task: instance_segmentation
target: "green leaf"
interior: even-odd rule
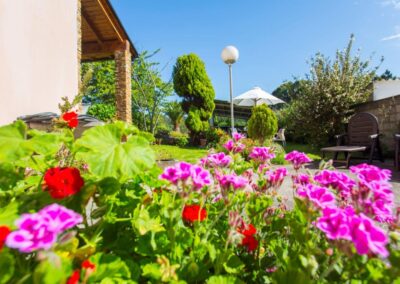
[[[150,231],[154,233],[160,232],[165,230],[161,223],[160,224],[160,219],[159,217],[153,218],[151,218],[148,211],[143,207],[139,207],[134,210],[134,219],[132,222],[134,228],[140,233],[138,234],[143,235]]]
[[[98,253],[90,257],[90,261],[96,265],[96,269],[90,276],[87,283],[97,283],[101,282],[104,278],[113,279],[129,279],[131,275],[130,276],[130,271],[128,267],[124,261],[123,261],[117,256],[109,254]],[[119,283],[117,282],[105,282],[108,283]]]
[[[223,265],[227,273],[232,274],[237,274],[241,272],[245,266],[243,262],[241,261],[239,257],[235,255],[231,255],[228,259]]]
[[[244,282],[233,276],[217,275],[219,276],[213,276],[208,279],[206,283],[209,284],[244,284]]]
[[[38,284],[47,284],[60,283],[64,283],[72,272],[71,264],[66,260],[60,258],[60,261],[56,261],[46,260],[42,261],[35,269],[33,275],[33,283]]]
[[[143,273],[142,274],[144,277],[152,279],[157,280],[161,279],[162,276],[161,269],[160,265],[155,263],[151,263],[144,265],[142,268]]]
[[[0,284],[10,283],[9,282],[10,278],[11,279],[14,274],[15,268],[15,259],[9,252],[3,251],[1,252],[0,253]]]
[[[155,164],[155,156],[153,151],[150,147],[148,141],[142,137],[131,136],[137,132],[136,128],[121,122],[95,127],[85,131],[82,137],[75,142],[75,150],[78,159],[84,160],[89,166],[89,171],[101,178],[109,177],[113,177],[122,182],[129,179],[145,170],[152,168]]]
[[[121,189],[121,185],[120,184],[115,178],[111,177],[106,177],[108,178],[105,178],[98,183],[99,188],[102,195],[112,195],[116,193]]]
[[[4,163],[5,162],[13,162],[29,154],[30,152],[26,145],[26,137],[27,127],[25,123],[19,120],[12,124],[0,127],[0,162]]]
[[[11,227],[15,226],[14,225],[14,221],[19,217],[18,210],[18,204],[16,201],[12,201],[6,206],[2,208],[0,208],[0,225],[5,225]]]

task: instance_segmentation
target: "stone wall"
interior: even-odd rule
[[[115,51],[116,79],[116,97],[117,119],[122,120],[128,122],[132,122],[131,104],[131,59],[130,46],[128,41],[125,41],[123,45],[119,49]]]
[[[384,152],[390,152],[394,151],[394,141],[393,134],[400,133],[400,95],[376,101],[372,101],[362,104],[356,106],[355,108],[356,112],[369,112],[377,116],[379,123],[380,131],[382,134],[381,140]]]

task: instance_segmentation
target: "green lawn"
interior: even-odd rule
[[[162,160],[173,159],[179,161],[185,161],[191,163],[196,163],[199,159],[203,157],[207,154],[208,150],[206,149],[195,147],[187,147],[181,148],[177,146],[165,145],[152,145],[153,150],[156,152],[156,160]],[[284,148],[286,153],[295,150],[305,152],[311,159],[316,160],[321,160],[321,154],[319,150],[308,145],[288,143]],[[284,163],[283,157],[281,157],[277,163]]]
[[[191,163],[196,163],[199,159],[203,157],[207,154],[208,150],[206,149],[195,147],[187,147],[181,148],[177,146],[165,145],[152,145],[153,150],[156,152],[156,159],[159,160],[168,159],[172,159],[180,161],[185,161]]]

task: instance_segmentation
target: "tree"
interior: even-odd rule
[[[287,103],[289,103],[293,100],[299,98],[305,91],[306,86],[305,85],[309,82],[305,80],[296,80],[294,81],[285,81],[272,92],[272,95],[281,99]]]
[[[333,61],[319,53],[311,59],[311,72],[307,77],[309,84],[306,84],[305,92],[302,96],[294,101],[294,109],[291,111],[294,130],[300,132],[306,136],[309,143],[316,145],[326,144],[330,138],[344,130],[344,125],[354,112],[353,105],[367,101],[372,93],[372,82],[378,67],[370,68],[370,60],[362,61],[359,55],[353,56],[352,51],[354,39],[352,35],[346,49],[342,51],[337,51]]]
[[[392,74],[390,70],[386,69],[380,76],[376,76],[375,80],[395,80],[398,78]]]
[[[165,111],[164,111],[167,116],[171,121],[173,125],[174,129],[174,131],[176,131],[180,132],[180,125],[183,119],[183,114],[181,103],[176,101],[171,101],[173,102],[168,102],[165,106]]]
[[[191,53],[191,54],[181,56],[177,60],[173,70],[173,80],[175,92],[182,98],[182,109],[187,115],[185,123],[190,132],[194,141],[200,133],[206,131],[209,127],[209,120],[211,117],[215,106],[214,102],[215,94],[212,84],[206,72],[204,62],[195,54]]]
[[[265,104],[253,107],[251,116],[248,122],[248,133],[251,138],[259,140],[260,144],[263,144],[265,140],[270,138],[277,132],[278,128],[278,123],[277,118],[273,111]]]
[[[153,133],[158,125],[163,106],[168,96],[172,95],[173,90],[172,83],[163,81],[160,72],[159,63],[150,61],[150,58],[156,54],[159,50],[150,54],[146,51],[142,52],[137,59],[132,62],[132,111],[133,121],[138,127],[141,130]],[[93,75],[88,85],[88,90],[84,97],[83,102],[92,104],[89,110],[90,114],[100,119],[112,119],[115,113],[115,62],[112,60],[90,63],[84,63],[82,66],[83,75],[89,69],[93,70]]]
[[[153,62],[149,60],[154,55],[160,51],[158,50],[150,54],[146,51],[140,54],[138,58],[132,63],[132,93],[133,115],[140,129],[154,134],[160,119],[162,112],[162,108],[166,102],[167,97],[171,96],[173,91],[173,86],[171,81],[166,82],[161,79],[161,72],[158,62]]]

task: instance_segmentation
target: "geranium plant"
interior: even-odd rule
[[[311,161],[304,153],[294,152],[287,154],[286,159],[292,164],[292,168],[273,166],[270,161],[274,158],[273,149],[266,147],[244,148],[241,135],[236,135],[225,144],[226,153],[210,153],[195,165],[183,162],[161,170],[156,166],[153,152],[145,138],[141,137],[135,127],[119,122],[93,128],[84,132],[82,137],[74,141],[70,127],[49,134],[28,129],[21,121],[0,128],[0,283],[204,283],[293,283],[364,282],[391,283],[400,280],[399,219],[390,182],[390,172],[367,164],[351,167],[352,177],[324,166],[313,174],[303,167]],[[290,186],[293,198],[281,195],[282,186]],[[248,152],[248,157],[242,157],[244,150]]]

